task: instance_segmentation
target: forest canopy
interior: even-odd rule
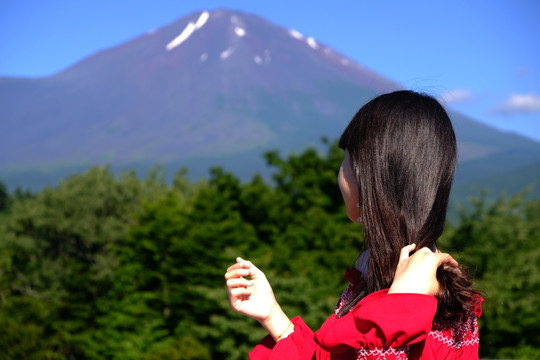
[[[284,310],[291,316],[301,315],[309,326],[318,328],[332,311],[346,283],[342,275],[354,262],[363,245],[361,225],[348,221],[336,180],[344,152],[331,142],[323,153],[311,148],[285,157],[274,151],[264,155],[268,164],[274,169],[271,182],[257,175],[243,183],[233,174],[221,168],[212,168],[208,180],[188,181],[187,170],[181,168],[168,183],[159,165],[142,180],[133,171],[116,175],[107,167],[96,167],[64,179],[58,186],[33,193],[18,190],[9,195],[0,181],[0,359],[116,359],[167,360],[245,359],[249,350],[266,334],[255,321],[238,315],[229,309],[223,274],[238,255],[251,260],[265,271]],[[438,246],[469,268],[475,279],[475,285],[486,299],[479,323],[481,358],[540,358],[540,199],[526,199],[523,194],[488,201],[479,194],[458,212],[457,220],[448,223]]]

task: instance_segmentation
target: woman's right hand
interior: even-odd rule
[[[282,310],[276,300],[272,289],[264,273],[256,267],[250,262],[238,257],[235,264],[231,265],[227,270],[225,276],[230,305],[233,310],[259,321],[264,328],[269,332],[276,341],[288,335],[291,322]],[[246,279],[249,275],[250,279]]]
[[[436,296],[439,290],[439,286],[436,275],[437,269],[445,263],[457,267],[458,263],[448,254],[437,251],[435,253],[426,247],[420,249],[411,256],[408,254],[416,248],[415,243],[402,248],[398,265],[397,266],[393,282],[388,293],[416,293]]]

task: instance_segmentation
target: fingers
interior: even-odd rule
[[[245,288],[253,285],[253,282],[249,280],[242,278],[231,278],[233,279],[229,279],[226,281],[227,287],[232,289],[233,288],[243,287]]]
[[[416,244],[411,244],[406,246],[401,249],[399,261],[402,261],[408,258],[411,251],[413,251],[416,246]]]
[[[245,260],[240,257],[238,257],[236,258],[237,264],[242,264],[242,266],[249,268],[250,266],[254,266],[253,265],[250,261]]]
[[[237,264],[233,265],[233,266],[237,265],[243,268],[249,269],[249,276],[254,280],[260,277],[264,277],[264,273],[260,270],[250,261],[245,260],[239,257],[237,257],[236,262],[237,260]]]
[[[445,253],[437,253],[438,261],[438,266],[442,265],[446,263],[451,265],[457,267],[459,266],[458,262],[449,254]]]
[[[236,277],[250,276],[254,280],[260,277],[264,277],[264,274],[252,263],[237,256],[237,262],[229,267],[225,275],[225,279],[238,278]]]
[[[393,282],[388,293],[417,293],[431,295],[437,295],[439,287],[437,280],[437,269],[441,266],[448,265],[459,269],[456,261],[449,254],[438,252],[434,252],[426,246],[415,251],[413,255],[409,253],[416,249],[416,245],[412,244],[401,248],[399,263],[397,265]]]
[[[402,248],[400,254],[399,263],[411,258],[414,258],[420,261],[425,261],[429,258],[432,263],[436,264],[437,268],[445,264],[455,267],[459,267],[458,263],[450,254],[442,253],[438,248],[434,253],[429,247],[424,247],[418,250],[411,256],[410,252],[414,250],[417,244],[411,244]]]
[[[458,262],[448,253],[443,253],[438,249],[434,252],[427,247],[424,247],[419,250],[415,252],[413,256],[417,257],[422,256],[419,254],[427,255],[432,254],[432,259],[435,259],[435,262],[438,268],[439,267],[444,264],[446,264],[457,267],[459,266]],[[404,250],[408,247],[403,247],[401,256],[403,256]]]
[[[231,308],[238,310],[235,307],[236,301],[243,298],[246,299],[251,295],[253,282],[242,277],[249,275],[250,269],[239,268],[232,265],[228,270],[225,275],[227,289],[229,296]],[[234,268],[231,271],[230,268]]]
[[[238,298],[247,296],[251,295],[251,288],[241,287],[237,287],[239,288],[234,288],[229,290],[230,296],[234,298]]]
[[[227,269],[227,271],[224,276],[225,276],[226,281],[227,280],[235,278],[239,278],[250,275],[250,269],[240,268],[236,267],[235,269],[234,265]]]
[[[236,269],[241,268],[250,269],[248,268],[252,266],[252,263],[248,261],[246,261],[240,258],[237,258],[237,263],[234,264],[230,266],[227,270],[227,272]]]
[[[231,279],[227,280],[227,289],[230,297],[237,298],[243,296],[247,296],[251,295],[252,282],[248,280],[240,278],[242,279]]]

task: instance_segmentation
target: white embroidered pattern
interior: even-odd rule
[[[374,359],[381,360],[388,359],[407,360],[409,352],[409,347],[403,347],[401,348],[375,349],[358,349],[357,351],[358,355],[357,360],[363,360]]]
[[[450,349],[459,350],[465,347],[473,346],[479,344],[479,337],[477,319],[474,313],[470,313],[461,320],[450,322],[434,324],[432,329],[427,336],[442,344]],[[357,360],[385,360],[390,359],[407,360],[409,356],[410,346],[405,347],[382,349],[381,348],[373,349],[357,349]],[[335,309],[337,315],[341,308],[352,300],[356,292],[357,283],[349,282],[349,284],[342,294]]]
[[[463,321],[458,321],[454,322],[448,326],[439,326],[433,330],[427,335],[449,347],[455,349],[460,349],[463,347],[479,344],[479,336],[478,332],[477,319],[475,315],[471,314]]]

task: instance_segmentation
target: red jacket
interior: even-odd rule
[[[432,326],[437,306],[437,299],[433,296],[417,294],[388,294],[388,290],[381,290],[365,297],[347,314],[338,318],[335,314],[329,317],[315,335],[299,316],[291,320],[295,326],[294,332],[276,344],[270,336],[265,337],[250,353],[249,358],[253,360],[326,360],[387,359],[478,359],[479,342],[477,320],[482,311],[479,304],[474,312],[465,316],[459,321],[441,326]],[[344,292],[336,309],[336,313],[351,297],[356,283],[352,280],[349,286]]]

